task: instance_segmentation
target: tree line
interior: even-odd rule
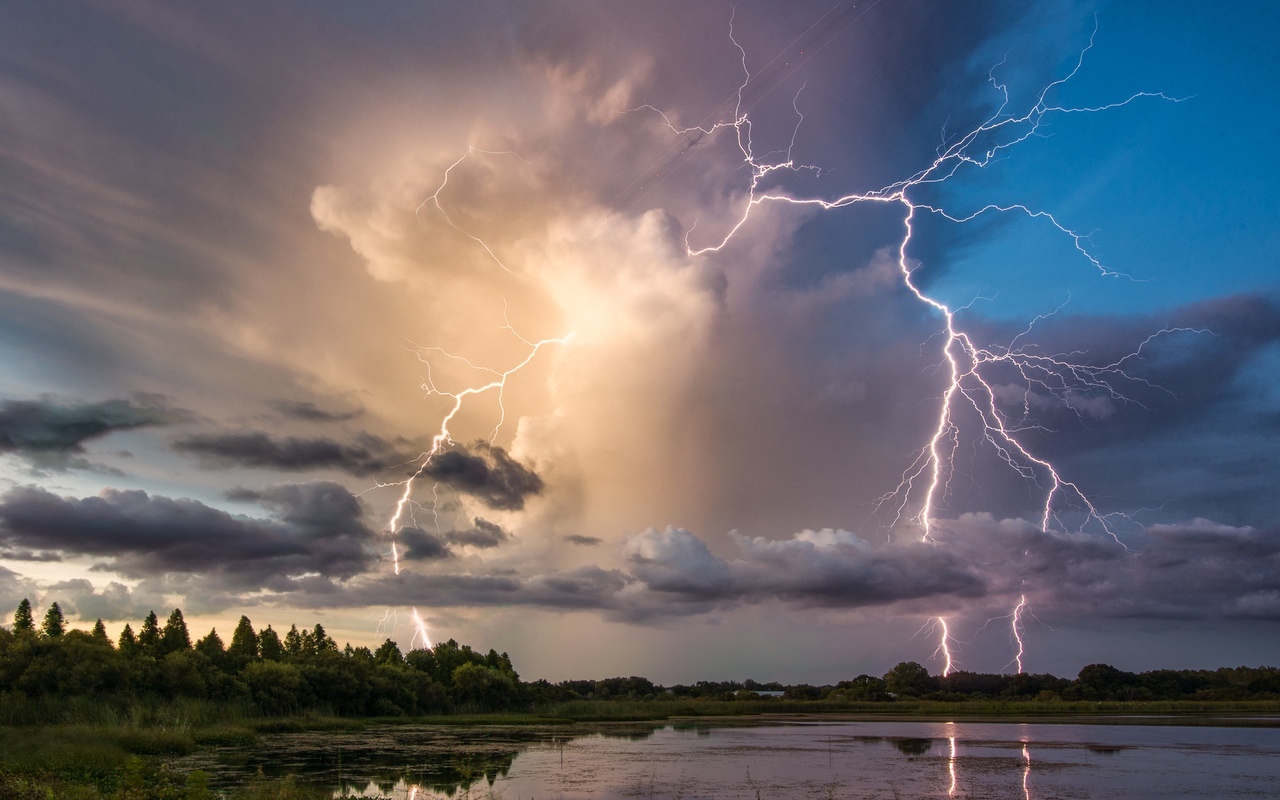
[[[90,631],[69,630],[59,604],[53,603],[37,627],[29,601],[24,599],[16,610],[11,630],[0,628],[0,693],[36,698],[85,696],[104,701],[125,703],[186,698],[250,705],[257,714],[272,716],[301,714],[309,711],[346,716],[395,716],[512,709],[528,703],[522,683],[506,653],[480,653],[453,640],[403,653],[390,638],[377,648],[339,646],[320,624],[301,632],[295,624],[282,637],[269,625],[256,632],[249,618],[242,615],[227,644],[215,629],[194,643],[181,610],[175,608],[162,625],[153,610],[136,631],[128,624],[113,643],[100,619]]]
[[[215,629],[193,642],[181,610],[175,608],[163,624],[152,611],[135,632],[128,624],[113,643],[100,619],[90,631],[69,630],[58,603],[53,603],[37,626],[30,603],[24,599],[16,610],[11,630],[0,627],[0,696],[90,698],[124,704],[188,698],[238,704],[261,716],[285,716],[312,712],[348,716],[420,715],[528,709],[572,700],[623,701],[701,700],[756,701],[766,698],[833,703],[892,702],[903,698],[937,701],[990,700],[1041,701],[1280,700],[1280,670],[1272,667],[1127,672],[1105,664],[1090,664],[1071,680],[1048,674],[990,674],[959,671],[938,677],[916,662],[901,662],[881,677],[864,674],[829,686],[711,680],[665,686],[639,676],[584,680],[522,682],[507,653],[481,653],[453,640],[403,653],[390,638],[377,648],[338,646],[319,623],[304,631],[292,626],[282,637],[269,625],[256,632],[249,618],[242,615],[227,644]]]
[[[931,675],[926,667],[916,662],[901,662],[881,677],[864,674],[833,685],[762,683],[754,681],[701,681],[688,685],[662,686],[642,677],[565,681],[555,684],[542,680],[527,683],[527,693],[537,702],[559,702],[578,699],[605,700],[684,700],[755,701],[774,696],[782,700],[840,703],[890,702],[901,699],[953,702],[969,700],[1054,701],[1209,701],[1280,700],[1280,669],[1265,666],[1224,668],[1213,670],[1157,670],[1139,673],[1124,671],[1107,664],[1092,664],[1083,668],[1074,680],[1047,674],[997,674],[957,671],[945,676]]]

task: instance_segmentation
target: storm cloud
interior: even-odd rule
[[[196,456],[209,466],[266,468],[287,471],[333,469],[357,476],[375,475],[411,462],[416,455],[375,436],[363,434],[352,443],[344,443],[328,437],[309,438],[289,437],[273,437],[262,430],[232,433],[194,434],[173,440],[172,447],[177,451]]]
[[[439,535],[428,532],[418,527],[412,526],[398,530],[395,537],[403,546],[401,557],[409,561],[446,559],[454,556],[454,546],[473,547],[479,549],[489,549],[497,547],[510,539],[510,533],[495,523],[476,517],[469,528],[451,530]]]
[[[510,457],[503,448],[480,441],[466,449],[460,448],[447,451],[433,457],[422,471],[422,477],[443,483],[461,492],[474,496],[490,508],[497,510],[519,510],[523,508],[528,497],[542,492],[545,484],[538,475]]]
[[[192,499],[160,497],[140,490],[105,489],[95,497],[60,497],[39,487],[19,487],[0,497],[0,538],[5,544],[106,559],[98,568],[138,578],[174,573],[218,576],[241,588],[281,587],[294,577],[310,573],[341,579],[357,575],[378,560],[371,548],[375,535],[363,524],[358,500],[339,484],[317,481],[301,484],[284,484],[259,491],[240,493],[240,499],[255,499],[272,512],[271,518],[247,518],[216,509]]]
[[[115,432],[171,423],[181,418],[181,414],[165,407],[159,398],[140,397],[132,400],[117,399],[91,403],[59,403],[48,398],[34,401],[6,400],[0,403],[0,453],[14,453],[33,461],[39,466],[59,469],[90,466],[85,459],[74,457],[85,452],[84,444]]]

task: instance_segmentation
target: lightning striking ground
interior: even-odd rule
[[[1095,42],[1092,35],[1067,75],[1045,85],[1026,108],[1016,111],[1008,86],[997,79],[994,67],[987,78],[1000,100],[997,109],[979,125],[939,147],[931,161],[908,177],[874,189],[846,193],[834,199],[793,195],[770,181],[791,174],[824,175],[819,166],[797,162],[793,152],[804,117],[798,91],[791,102],[798,118],[786,150],[756,156],[750,110],[760,97],[748,98],[748,89],[760,76],[749,69],[747,52],[734,37],[732,16],[728,36],[740,54],[744,79],[731,96],[732,119],[682,128],[664,111],[647,104],[631,110],[655,113],[668,130],[690,144],[679,154],[683,158],[695,143],[731,130],[747,176],[742,213],[723,231],[700,244],[696,222],[685,234],[685,249],[690,258],[713,254],[727,247],[749,222],[754,211],[764,204],[788,204],[826,212],[870,203],[900,208],[902,233],[897,242],[895,264],[904,288],[942,321],[939,367],[946,378],[936,417],[923,445],[879,504],[893,509],[889,530],[915,531],[921,541],[937,543],[934,533],[947,499],[962,439],[962,417],[978,420],[975,436],[1015,473],[1043,491],[1038,523],[1042,532],[1069,528],[1064,517],[1069,511],[1082,517],[1076,529],[1097,528],[1123,544],[1111,520],[1079,486],[1028,444],[1028,432],[1045,430],[1032,419],[1033,397],[1040,392],[1065,402],[1074,394],[1099,394],[1120,402],[1130,402],[1122,390],[1126,384],[1149,384],[1129,368],[1157,338],[1191,329],[1169,328],[1154,332],[1129,354],[1107,364],[1083,362],[1076,354],[1048,355],[1020,343],[1046,315],[1037,317],[1006,345],[982,345],[960,322],[957,309],[927,291],[918,280],[919,263],[910,256],[916,224],[927,214],[961,225],[989,215],[1015,215],[1049,226],[1101,277],[1123,277],[1092,252],[1087,236],[1066,225],[1050,212],[1019,203],[988,203],[965,213],[919,198],[923,190],[952,180],[964,171],[984,169],[1017,145],[1039,135],[1046,120],[1057,116],[1104,113],[1142,100],[1183,101],[1162,92],[1139,91],[1117,100],[1093,106],[1072,106],[1052,103],[1050,94],[1076,77]],[[415,472],[397,484],[402,490],[385,530],[393,540],[390,555],[397,575],[400,570],[400,551],[393,539],[411,510],[415,484],[438,454],[453,443],[450,426],[469,399],[485,393],[496,393],[499,411],[491,439],[506,420],[503,399],[508,379],[529,364],[547,344],[567,345],[573,335],[533,341],[521,337],[509,324],[504,327],[528,348],[524,358],[507,370],[482,366],[437,347],[415,348],[428,373],[421,384],[426,394],[450,399],[449,406]],[[474,242],[506,273],[519,277],[482,238],[455,223],[442,200],[453,170],[475,155],[512,157],[529,164],[515,152],[469,149],[445,169],[441,185],[415,210],[437,212],[447,224]],[[460,362],[483,375],[479,383],[457,390],[442,390],[431,374],[431,356]],[[996,370],[1012,371],[1024,387],[1020,413],[1003,411],[994,380]],[[947,619],[936,617],[941,636],[937,653],[944,661],[944,677],[954,669]],[[1019,673],[1025,651],[1020,627],[1025,595],[1014,610],[1012,625]],[[416,635],[426,639],[425,627],[415,609]]]
[[[695,245],[696,223],[685,234],[686,251],[691,258],[720,251],[733,241],[759,206],[772,203],[809,207],[826,212],[862,204],[892,205],[901,208],[903,232],[896,245],[896,266],[905,288],[943,321],[940,362],[946,381],[931,432],[892,490],[881,497],[877,508],[892,507],[891,531],[901,528],[916,531],[923,542],[935,542],[934,529],[948,494],[962,440],[960,412],[977,417],[976,439],[985,443],[1015,474],[1043,490],[1038,522],[1041,532],[1068,527],[1063,517],[1069,508],[1082,517],[1076,530],[1098,529],[1124,546],[1109,514],[1103,513],[1084,490],[1028,444],[1027,432],[1045,430],[1032,418],[1032,397],[1040,392],[1067,403],[1072,395],[1096,393],[1118,402],[1131,402],[1121,389],[1126,385],[1152,385],[1128,368],[1159,337],[1182,332],[1207,333],[1188,328],[1166,328],[1149,335],[1134,351],[1108,364],[1087,363],[1074,354],[1048,355],[1019,344],[1046,315],[1037,316],[1024,330],[1005,345],[982,345],[961,324],[955,308],[925,290],[917,279],[918,264],[910,256],[915,226],[922,215],[932,215],[960,225],[988,215],[1016,215],[1049,226],[1102,278],[1129,277],[1107,266],[1091,249],[1087,236],[1062,223],[1053,213],[1018,203],[988,203],[965,214],[918,198],[920,190],[947,182],[966,170],[982,170],[1019,144],[1040,134],[1045,120],[1058,116],[1104,113],[1147,99],[1176,103],[1185,100],[1162,92],[1138,91],[1118,100],[1091,106],[1068,106],[1050,101],[1051,92],[1071,81],[1080,71],[1096,37],[1097,25],[1068,74],[1043,86],[1031,104],[1017,112],[1007,84],[998,79],[993,67],[987,78],[1001,100],[994,113],[966,133],[939,147],[933,160],[911,176],[876,189],[844,194],[834,199],[796,196],[778,187],[765,188],[766,179],[802,172],[823,175],[818,166],[798,163],[793,154],[802,117],[798,91],[792,103],[798,119],[783,158],[755,155],[749,104],[743,98],[756,76],[749,70],[747,53],[734,36],[731,16],[728,36],[740,54],[744,79],[732,96],[733,119],[682,129],[662,110],[646,105],[634,110],[653,111],[670,131],[691,144],[731,130],[748,176],[743,211],[726,231]],[[1021,414],[1002,411],[993,383],[995,370],[1013,371],[1023,383]],[[1025,646],[1020,625],[1027,600],[1023,594],[1014,610],[1011,623],[1017,673],[1022,673]],[[953,670],[948,621],[937,616],[935,627],[942,631],[935,655],[943,661],[943,677]]]
[[[1025,652],[1025,646],[1022,633],[1021,622],[1022,615],[1026,605],[1026,596],[1022,595],[1012,614],[1011,625],[1011,635],[1016,643],[1016,652],[1014,660],[1016,664],[1016,674],[1024,674],[1023,659]]]
[[[455,443],[450,425],[462,411],[468,399],[489,393],[496,394],[498,414],[488,438],[493,443],[506,420],[505,393],[509,379],[530,364],[544,347],[551,345],[566,345],[575,335],[571,332],[561,337],[533,341],[521,335],[508,321],[504,299],[504,324],[502,328],[527,348],[524,358],[505,370],[475,364],[466,357],[454,354],[440,347],[414,345],[414,351],[426,370],[421,386],[426,396],[447,398],[450,403],[432,437],[429,448],[418,457],[416,469],[402,481],[376,484],[376,488],[400,487],[401,491],[383,532],[392,539],[389,553],[396,576],[401,572],[400,549],[394,538],[402,528],[406,513],[411,517],[415,485],[437,456]],[[510,275],[518,277],[483,239],[466,230],[454,222],[441,202],[441,195],[448,185],[450,173],[472,155],[509,156],[529,164],[515,152],[483,150],[472,146],[446,169],[439,187],[414,210],[420,221],[423,209],[430,205],[441,215],[447,224],[469,238],[485,251],[499,267]],[[483,376],[477,384],[451,391],[441,388],[432,374],[430,354],[438,354],[446,359],[460,362]],[[433,647],[427,625],[417,608],[412,607],[411,614],[413,632],[410,646]],[[436,513],[434,486],[432,512]],[[391,615],[392,626],[396,617]]]
[[[938,151],[933,161],[910,177],[870,191],[848,193],[833,200],[797,196],[761,187],[766,178],[776,174],[819,170],[816,166],[797,163],[793,157],[795,135],[783,159],[771,162],[754,154],[751,119],[744,106],[743,95],[754,76],[747,67],[747,53],[734,37],[730,21],[730,38],[741,55],[745,79],[736,92],[734,119],[704,127],[680,128],[665,113],[648,105],[676,135],[706,137],[731,129],[749,176],[744,211],[722,236],[699,247],[691,242],[697,225],[686,233],[686,248],[690,257],[713,253],[725,248],[747,224],[754,209],[766,203],[782,203],[830,211],[860,204],[898,205],[903,210],[903,234],[898,243],[896,264],[904,285],[918,301],[940,316],[944,324],[941,356],[947,379],[932,434],[882,503],[897,499],[892,527],[905,522],[919,531],[921,540],[931,541],[938,510],[945,498],[962,436],[957,418],[960,407],[970,407],[980,420],[979,435],[1017,475],[1044,487],[1039,528],[1047,533],[1055,523],[1065,528],[1059,514],[1067,502],[1075,503],[1085,516],[1080,528],[1093,524],[1120,542],[1110,521],[1081,488],[1028,446],[1023,434],[1036,427],[1031,421],[1030,395],[1038,390],[1061,398],[1071,391],[1102,392],[1119,401],[1127,400],[1117,384],[1145,382],[1125,369],[1127,362],[1138,357],[1145,346],[1157,337],[1188,329],[1172,328],[1153,333],[1137,350],[1111,364],[1085,364],[1067,356],[1043,355],[1018,345],[1022,333],[1006,346],[982,346],[957,321],[957,311],[919,286],[910,249],[917,217],[929,213],[961,225],[988,214],[1018,214],[1047,224],[1066,238],[1083,259],[1104,277],[1121,277],[1089,250],[1087,238],[1059,221],[1052,213],[1020,204],[988,204],[965,215],[914,198],[915,189],[947,182],[965,168],[984,169],[1007,150],[1037,135],[1044,120],[1055,115],[1105,112],[1148,97],[1176,103],[1182,100],[1159,92],[1137,92],[1121,100],[1087,108],[1050,104],[1049,94],[1076,76],[1094,42],[1092,37],[1068,75],[1045,86],[1028,109],[1012,114],[1009,89],[990,72],[989,81],[1003,99],[996,111],[982,123]],[[1014,369],[1025,384],[1022,417],[1011,417],[1000,410],[989,374],[996,368]]]

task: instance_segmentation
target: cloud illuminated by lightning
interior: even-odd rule
[[[981,346],[958,323],[955,309],[923,290],[916,279],[916,265],[908,254],[918,216],[929,213],[961,225],[989,214],[1017,214],[1045,223],[1067,239],[1082,258],[1105,277],[1120,276],[1090,251],[1086,237],[1061,223],[1052,213],[1020,204],[987,204],[965,215],[915,199],[916,189],[949,181],[963,169],[983,169],[1009,149],[1036,135],[1043,121],[1050,116],[1105,112],[1148,97],[1178,103],[1180,99],[1158,92],[1136,92],[1121,100],[1094,106],[1051,105],[1048,94],[1076,76],[1094,42],[1092,37],[1068,75],[1045,86],[1028,109],[1014,114],[1008,88],[991,73],[988,80],[1003,99],[991,117],[937,152],[935,160],[909,177],[869,191],[848,193],[833,200],[796,196],[762,188],[762,182],[773,173],[816,171],[817,167],[799,164],[793,159],[794,133],[784,158],[774,161],[754,155],[751,118],[743,105],[744,92],[752,80],[745,49],[734,39],[731,19],[729,36],[742,58],[744,80],[737,90],[733,118],[704,127],[678,128],[665,113],[651,106],[640,107],[658,113],[666,126],[677,135],[705,137],[731,129],[749,176],[744,211],[727,231],[709,243],[695,246],[692,241],[697,225],[685,234],[689,256],[715,253],[728,245],[749,221],[753,209],[767,203],[781,203],[829,211],[861,204],[897,205],[902,209],[903,235],[898,242],[896,264],[904,285],[917,300],[940,316],[944,322],[942,354],[947,380],[931,435],[903,474],[896,488],[881,499],[895,506],[893,525],[905,522],[919,530],[922,540],[930,542],[937,511],[947,492],[961,438],[957,415],[961,407],[971,407],[981,422],[979,435],[1014,472],[1045,488],[1039,522],[1042,530],[1049,531],[1065,502],[1077,504],[1086,516],[1081,528],[1091,523],[1120,541],[1109,520],[1077,484],[1063,476],[1051,462],[1031,451],[1021,434],[1036,427],[1030,420],[1030,395],[1038,390],[1061,397],[1071,392],[1101,392],[1114,399],[1126,400],[1118,384],[1146,382],[1125,370],[1128,362],[1138,358],[1145,346],[1160,336],[1190,329],[1170,328],[1153,333],[1133,353],[1107,365],[1082,363],[1067,356],[1043,355],[1017,344],[1030,328],[1005,346]],[[1026,391],[1021,418],[1011,418],[999,409],[989,374],[997,367],[1015,370],[1022,380]]]

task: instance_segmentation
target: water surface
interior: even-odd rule
[[[1274,720],[1253,720],[1254,727],[1169,724],[1170,720],[1124,720],[1127,724],[813,720],[754,719],[679,724],[552,727],[389,727],[362,733],[284,734],[268,737],[250,748],[225,748],[198,756],[186,765],[211,769],[220,785],[242,781],[260,768],[268,775],[293,773],[334,790],[334,796],[387,797],[403,800],[500,797],[508,800],[662,798],[859,798],[893,800],[912,798],[1015,798],[1026,800],[1093,798],[1280,798],[1280,733]]]

